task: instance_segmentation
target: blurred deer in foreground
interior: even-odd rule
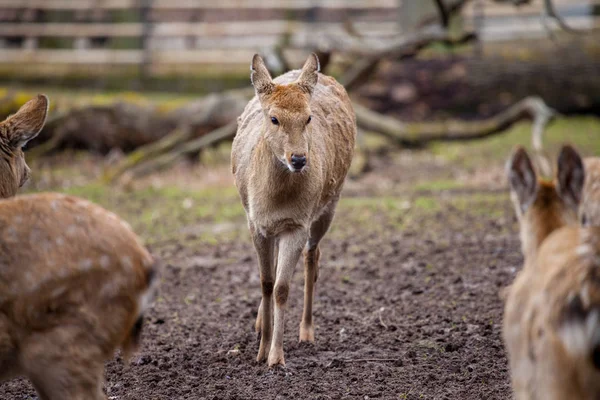
[[[126,359],[138,343],[142,325],[142,314],[151,300],[152,286],[156,273],[155,262],[127,225],[115,215],[87,201],[59,194],[39,194],[0,199],[0,381],[21,375],[28,376],[42,400],[91,400],[105,399],[102,389],[104,363],[120,346]],[[0,192],[3,197],[11,197],[27,179],[29,173],[21,147],[38,134],[44,124],[48,107],[48,98],[39,96],[24,105],[17,114],[0,123]]]
[[[572,147],[564,146],[559,157],[556,183],[539,181],[527,154],[521,147],[515,151],[509,163],[508,172],[512,195],[520,224],[522,246],[525,256],[525,265],[509,289],[503,324],[503,335],[509,359],[513,389],[517,400],[547,399],[552,400],[572,399],[589,400],[600,398],[600,228],[585,228],[577,226],[576,213],[584,183],[584,168],[580,157]]]
[[[312,317],[314,286],[318,275],[320,251],[319,244],[331,224],[343,184],[353,155],[356,132],[356,121],[350,100],[344,88],[332,78],[319,73],[319,63],[316,55],[311,54],[301,70],[291,71],[273,80],[260,56],[254,55],[251,66],[251,77],[256,93],[239,119],[239,124],[232,151],[232,169],[240,196],[248,218],[249,229],[258,255],[262,292],[262,299],[256,322],[256,330],[262,334],[257,360],[262,361],[268,358],[268,366],[285,365],[283,347],[284,317],[292,275],[300,255],[304,249],[305,284],[304,291],[304,307],[299,337],[300,341],[314,342],[314,327]],[[275,299],[273,316],[273,294]]]

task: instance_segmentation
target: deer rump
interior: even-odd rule
[[[125,360],[138,345],[144,311],[151,300],[157,268],[156,263],[127,225],[113,214],[87,201],[58,194],[40,194],[0,200],[0,363],[0,380],[26,373],[28,360],[23,359],[28,347],[44,344],[48,351],[64,357],[84,352],[97,352],[96,357],[107,358],[118,348],[122,348]]]

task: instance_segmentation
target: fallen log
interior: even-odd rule
[[[470,121],[451,120],[427,123],[404,123],[394,118],[373,111],[359,104],[354,103],[354,109],[356,113],[358,126],[368,131],[380,134],[403,146],[418,147],[434,141],[446,141],[469,140],[481,138],[502,132],[506,130],[515,123],[524,119],[533,119],[533,131],[542,132],[557,113],[545,104],[540,97],[528,97],[516,103],[504,111],[484,120]],[[541,133],[534,133],[535,138]]]
[[[147,158],[147,161],[135,167],[130,170],[130,177],[141,177],[160,170],[170,167],[177,161],[187,155],[197,153],[201,150],[226,140],[232,139],[235,135],[237,128],[237,119],[230,123],[200,137],[181,144],[169,151],[158,156]]]

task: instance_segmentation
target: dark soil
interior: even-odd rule
[[[401,213],[388,213],[375,209],[372,214],[360,214],[369,207],[341,205],[332,230],[322,244],[322,262],[315,302],[316,341],[315,345],[299,344],[297,339],[302,303],[302,272],[299,264],[290,298],[285,337],[286,367],[272,370],[254,360],[259,347],[253,325],[260,298],[258,271],[255,255],[246,232],[238,238],[210,245],[189,241],[155,246],[152,251],[166,261],[159,298],[147,316],[141,351],[127,368],[118,358],[107,364],[106,391],[109,399],[504,399],[510,398],[509,376],[501,337],[502,305],[498,290],[510,282],[522,261],[513,219],[507,196],[498,193],[499,202],[488,206],[477,203],[461,207],[451,200],[456,194],[446,191],[426,194],[434,209]],[[26,380],[14,380],[0,385],[0,399],[36,399],[35,393]],[[357,184],[345,191],[350,205],[356,196],[368,197],[368,193],[352,190]],[[481,190],[471,195],[494,197],[494,193]],[[376,181],[377,174],[364,178],[365,182]],[[366,220],[358,223],[360,215]]]

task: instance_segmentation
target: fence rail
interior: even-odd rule
[[[38,68],[42,66],[57,66],[56,71],[72,72],[76,68],[107,66],[136,66],[169,72],[169,67],[185,66],[212,67],[222,65],[226,68],[246,71],[248,61],[253,53],[277,46],[284,39],[293,61],[302,58],[308,50],[319,48],[325,43],[341,43],[347,34],[343,21],[350,19],[361,34],[369,38],[383,40],[399,35],[398,16],[400,0],[82,0],[0,0],[0,64],[4,67],[15,65],[15,74],[31,69],[47,72],[50,68]],[[490,1],[485,1],[484,24],[481,33],[484,41],[539,37],[547,34],[540,18],[543,0],[535,0],[532,5],[517,9],[509,4],[499,5]],[[559,12],[566,12],[568,23],[577,28],[600,28],[600,19],[585,14],[585,10],[600,1],[578,0],[576,4],[569,0],[554,0]],[[468,30],[474,28],[473,20],[477,17],[476,2],[472,2],[463,12],[464,25]],[[135,15],[126,22],[115,22],[110,13],[123,11]],[[298,11],[302,18],[286,20],[288,11]],[[50,22],[52,14],[61,13],[60,22]]]
[[[151,0],[149,7],[155,9],[244,9],[308,9],[316,7],[322,8],[345,9],[382,8],[395,9],[398,5],[398,0],[315,0],[311,1],[303,0],[265,0],[261,1],[227,0]],[[136,8],[144,6],[146,0],[0,0],[0,8],[24,9],[29,8],[47,10],[78,10],[101,9],[125,9]]]

